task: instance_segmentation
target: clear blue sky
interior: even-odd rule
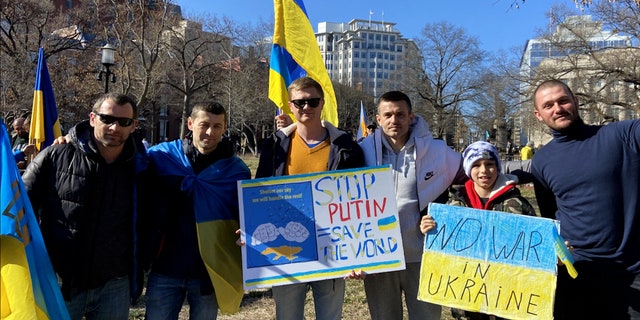
[[[351,0],[304,0],[307,11],[314,30],[317,30],[317,23],[322,21],[337,22],[347,22],[353,19],[369,19],[369,12],[373,10],[372,20],[383,20],[382,13],[384,11],[384,21],[395,22],[397,28],[405,38],[413,38],[418,37],[426,23],[445,21],[465,29],[467,33],[478,38],[481,43],[481,49],[496,53],[500,49],[509,50],[516,46],[522,51],[527,40],[537,36],[537,31],[547,27],[549,22],[546,14],[554,4],[561,3],[572,6],[571,0],[528,0],[520,5],[519,9],[511,8],[512,0]],[[269,0],[176,0],[186,16],[203,12],[220,17],[226,16],[240,22],[272,21],[273,17],[273,1]]]

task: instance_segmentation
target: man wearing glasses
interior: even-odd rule
[[[268,139],[263,147],[256,174],[256,178],[318,172],[361,167],[364,163],[362,151],[349,134],[336,128],[328,122],[321,121],[321,115],[324,104],[324,94],[321,86],[312,78],[304,77],[292,82],[288,89],[290,101],[289,105],[297,122],[278,131]],[[316,319],[324,320],[331,319],[342,319],[342,308],[344,297],[345,283],[343,278],[277,286],[271,288],[276,306],[276,319],[303,319],[304,305],[307,287],[311,287],[313,291]]]
[[[110,93],[102,96],[95,104],[87,120],[81,122],[71,129],[67,137],[67,143],[50,146],[38,154],[24,173],[23,179],[33,207],[40,221],[40,227],[55,271],[60,279],[63,296],[72,319],[81,319],[84,315],[88,319],[128,319],[130,303],[138,297],[141,291],[141,277],[136,259],[136,246],[138,220],[137,203],[143,195],[140,191],[149,189],[139,184],[147,178],[142,177],[146,172],[147,159],[144,147],[133,139],[131,135],[137,124],[137,107],[135,101],[129,96]]]

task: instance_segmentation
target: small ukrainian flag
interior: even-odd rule
[[[397,227],[398,223],[396,217],[397,216],[389,216],[378,220],[378,227],[380,231],[385,231],[393,229]]]

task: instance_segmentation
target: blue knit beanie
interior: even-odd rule
[[[495,146],[485,141],[478,141],[471,144],[464,150],[463,155],[463,164],[464,170],[467,176],[471,177],[471,169],[475,161],[483,159],[495,160],[498,172],[501,172],[501,164],[499,154]]]

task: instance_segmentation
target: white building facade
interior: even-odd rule
[[[319,22],[316,37],[325,65],[331,79],[345,85],[352,87],[376,97],[388,90],[400,90],[403,74],[403,65],[408,54],[413,50],[417,51],[416,45],[410,40],[402,37],[401,33],[395,28],[395,23],[389,22],[354,19],[347,23]]]

